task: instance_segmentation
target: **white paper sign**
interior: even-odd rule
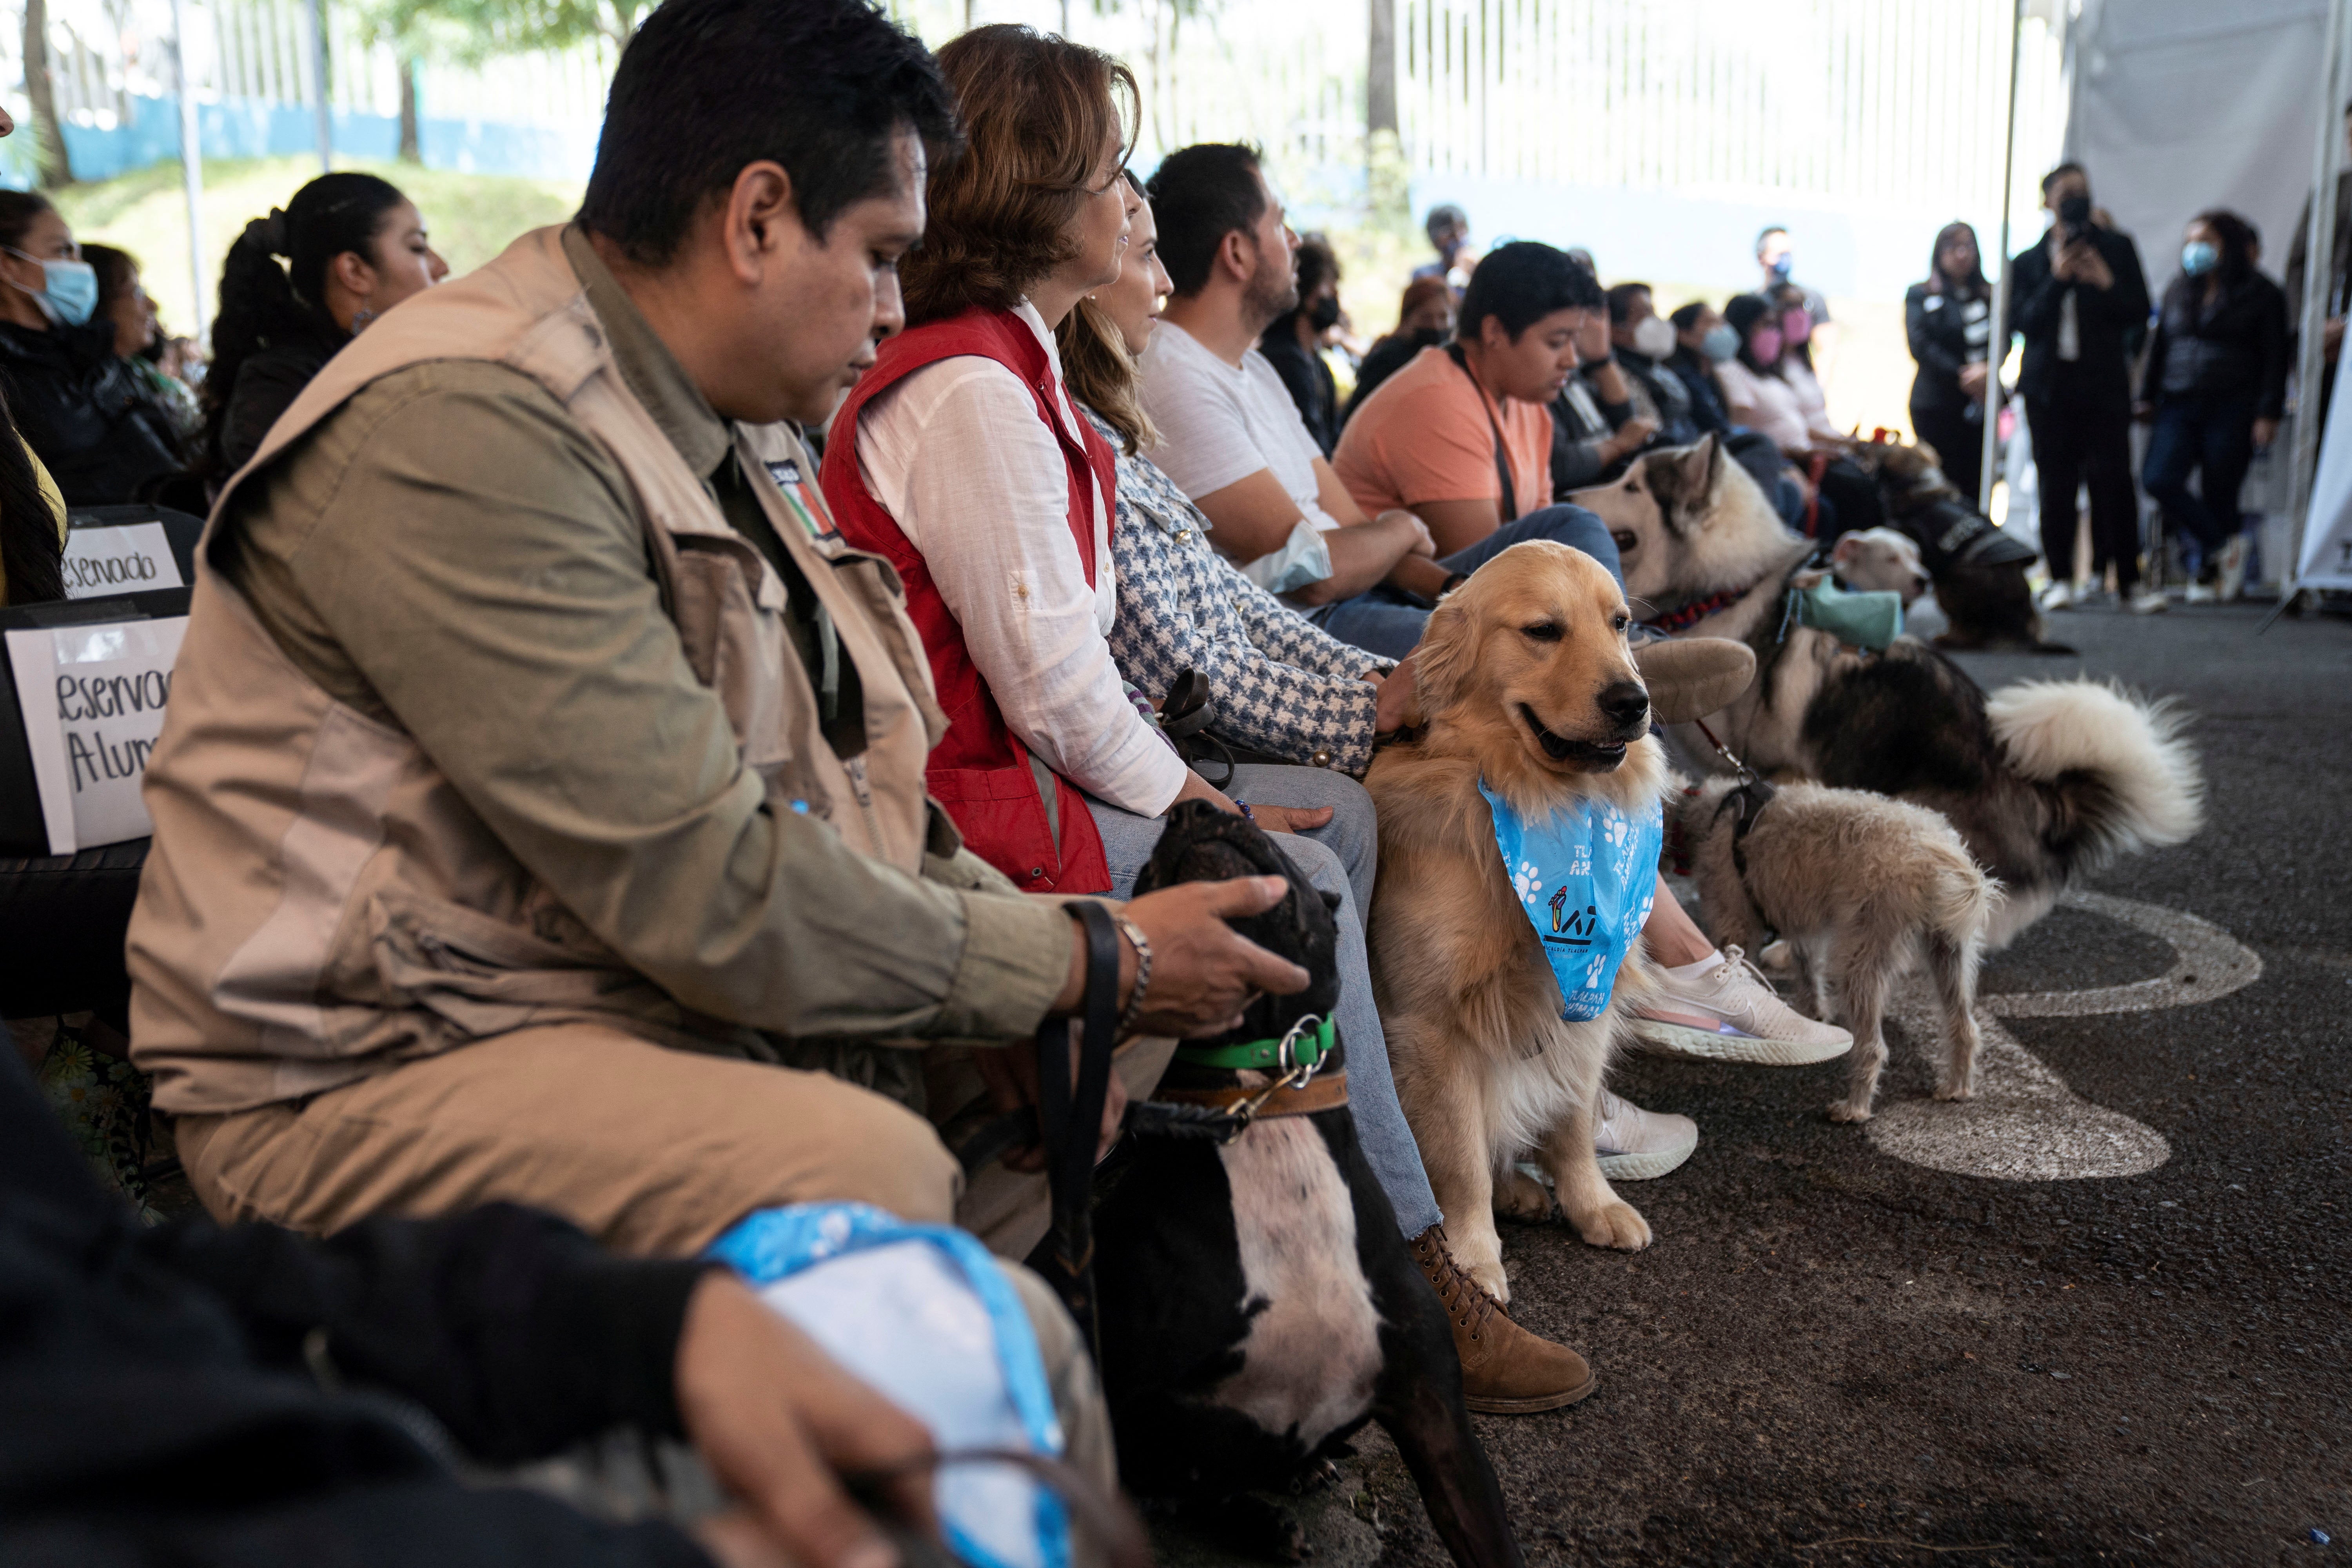
[[[78,599],[184,586],[163,522],[154,521],[115,526],[78,527],[68,530],[62,564],[67,598]]]
[[[163,723],[172,669],[188,621],[183,617],[7,632],[6,646],[42,805],[50,853],[60,855],[147,836],[152,829],[141,795],[146,762]]]

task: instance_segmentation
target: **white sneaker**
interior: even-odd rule
[[[2217,589],[2212,585],[2191,581],[2184,589],[2183,602],[2188,605],[2211,604],[2217,601]]]
[[[1694,1121],[1679,1114],[1650,1112],[1604,1089],[1601,1099],[1601,1116],[1595,1128],[1595,1149],[1601,1174],[1612,1182],[1654,1179],[1674,1171],[1687,1160],[1698,1143],[1698,1131]]]
[[[1636,1012],[1630,1022],[1632,1037],[1655,1054],[1696,1059],[1777,1066],[1809,1065],[1845,1055],[1853,1044],[1849,1031],[1808,1019],[1789,1007],[1738,945],[1723,949],[1722,962],[1696,981],[1678,980],[1670,971],[1663,975],[1665,994],[1655,1003]]]
[[[2073,585],[2070,582],[2054,581],[2042,592],[2039,606],[2045,611],[2065,610],[2074,606],[2075,595]]]
[[[2149,615],[2167,612],[2170,606],[2168,596],[2159,589],[2147,588],[2136,591],[2129,599],[2129,610],[2136,615]]]
[[[2221,603],[2233,603],[2242,599],[2251,545],[2248,537],[2242,533],[2232,536],[2221,554],[2216,597]]]

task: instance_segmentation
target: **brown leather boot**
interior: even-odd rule
[[[1598,1379],[1583,1358],[1575,1352],[1544,1339],[1514,1323],[1494,1296],[1461,1269],[1447,1248],[1442,1226],[1432,1226],[1411,1243],[1414,1258],[1445,1308],[1464,1373],[1465,1403],[1472,1411],[1494,1414],[1526,1414],[1551,1410],[1577,1402],[1593,1391]]]

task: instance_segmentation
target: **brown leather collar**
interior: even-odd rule
[[[1303,1116],[1347,1106],[1349,1102],[1345,1070],[1316,1077],[1301,1088],[1276,1089],[1255,1112],[1255,1119]],[[1219,1110],[1231,1110],[1266,1092],[1263,1088],[1237,1087],[1212,1089],[1183,1089],[1162,1087],[1153,1092],[1152,1099],[1165,1102],[1205,1106]]]

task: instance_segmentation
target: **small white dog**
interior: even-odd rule
[[[1916,542],[1894,529],[1881,526],[1840,536],[1830,557],[1832,574],[1841,585],[1854,591],[1892,591],[1899,594],[1906,609],[1933,585]]]

